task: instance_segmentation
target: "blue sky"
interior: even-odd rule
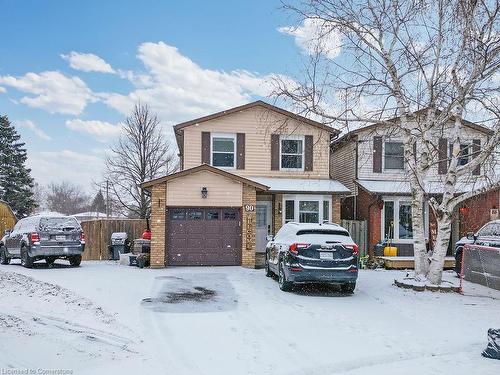
[[[1,0],[0,12],[3,16],[0,37],[0,113],[8,115],[17,127],[28,147],[30,167],[37,182],[46,184],[52,181],[72,180],[89,188],[92,180],[100,181],[103,156],[119,133],[119,125],[136,99],[146,102],[158,113],[167,135],[171,135],[171,125],[266,96],[269,91],[268,78],[275,74],[293,76],[299,70],[304,54],[304,35],[281,28],[294,24],[294,20],[280,6],[276,0],[230,1],[15,1]]]

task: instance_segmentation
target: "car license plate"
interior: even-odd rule
[[[66,236],[64,235],[56,235],[55,237],[56,241],[64,241],[66,240]]]
[[[327,260],[333,260],[333,253],[331,252],[320,252],[320,259]]]

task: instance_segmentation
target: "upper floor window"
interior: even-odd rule
[[[304,170],[304,136],[285,136],[280,138],[280,170]]]
[[[469,145],[467,144],[460,144],[460,149],[458,163],[459,166],[463,166],[465,165],[469,162],[470,154]],[[453,144],[452,142],[449,146],[449,158],[451,162],[451,160],[453,153]]]
[[[211,163],[212,166],[224,168],[235,168],[236,141],[236,136],[233,134],[212,134],[212,143],[211,148],[212,152],[211,157],[212,158]]]
[[[384,170],[404,170],[404,146],[402,142],[387,141],[384,145]]]

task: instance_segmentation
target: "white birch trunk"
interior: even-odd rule
[[[437,235],[427,277],[430,283],[437,285],[441,284],[445,259],[449,244],[451,233],[452,213],[447,211],[443,213],[441,218],[437,219]]]
[[[415,278],[419,280],[425,279],[428,272],[429,266],[427,251],[425,240],[424,220],[423,209],[424,196],[422,190],[417,188],[412,197],[412,218],[414,246],[415,277]]]

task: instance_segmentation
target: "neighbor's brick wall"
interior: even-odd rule
[[[282,207],[282,203],[283,195],[281,194],[276,194],[274,195],[273,206],[273,235],[277,235],[276,234],[282,226],[283,215],[284,207]]]
[[[331,215],[333,224],[334,223],[341,224],[341,199],[339,195],[332,195],[332,215]]]
[[[475,232],[481,228],[485,224],[491,220],[495,219],[494,217],[490,217],[490,210],[494,208],[499,208],[500,200],[500,189],[492,191],[471,198],[462,203],[460,206],[466,208],[467,213],[459,213],[460,221],[460,236],[464,236],[469,232]]]
[[[162,184],[159,184],[152,187],[151,204],[151,230],[152,234],[151,243],[151,249],[150,260],[151,268],[161,268],[165,267],[166,251],[165,240],[166,242],[166,183]]]
[[[378,206],[376,202],[376,197],[372,195],[361,189],[358,189],[357,204],[357,216],[358,220],[368,220],[368,253],[373,256],[374,247],[381,239],[381,211]]]
[[[245,205],[253,205],[254,209],[256,206],[256,191],[254,187],[244,184],[243,183],[242,196],[243,205],[242,210],[242,267],[255,268],[256,266],[256,218],[256,210],[247,212],[245,210]]]

